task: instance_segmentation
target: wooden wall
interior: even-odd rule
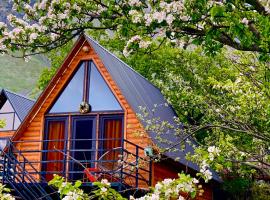
[[[0,138],[10,138],[14,135],[15,131],[0,131]]]

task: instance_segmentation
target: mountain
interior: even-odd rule
[[[0,88],[5,88],[15,92],[21,93],[22,94],[28,96],[35,87],[36,82],[41,72],[48,64],[45,57],[40,55],[31,57],[30,61],[26,63],[23,59],[19,58],[15,58],[8,55],[2,55],[4,56],[0,56]]]
[[[22,59],[12,57],[7,55],[0,56],[0,88],[5,88],[10,90],[16,92],[26,95],[29,95],[33,88],[35,88],[35,84],[41,72],[45,66],[48,66],[48,62],[45,56],[37,55],[39,56],[33,56],[29,62],[26,62]],[[9,0],[0,0],[0,21],[1,21],[6,23],[7,14],[11,13],[16,14],[12,10],[12,2]]]

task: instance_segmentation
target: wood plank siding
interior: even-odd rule
[[[0,138],[10,138],[14,135],[15,131],[0,131]]]

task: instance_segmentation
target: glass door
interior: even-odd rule
[[[62,117],[59,117],[55,118],[50,118],[46,119],[45,130],[46,130],[44,140],[43,147],[44,151],[43,156],[43,161],[45,161],[43,164],[43,171],[46,181],[51,181],[49,180],[53,179],[53,174],[57,174],[61,176],[65,176],[65,167],[66,153],[67,139],[66,141],[67,135],[67,118]]]
[[[70,164],[70,168],[69,172],[71,180],[81,180],[83,179],[84,171],[84,167],[92,167],[94,166],[96,147],[96,118],[91,116],[74,116],[76,117],[72,117],[72,128],[70,152],[71,157]]]

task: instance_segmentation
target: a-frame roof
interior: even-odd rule
[[[127,100],[129,104],[136,113],[140,113],[142,111],[138,107],[144,107],[150,114],[154,108],[155,112],[153,117],[157,117],[161,120],[167,121],[174,125],[174,117],[177,117],[176,113],[172,107],[168,103],[162,94],[160,90],[142,76],[121,60],[103,47],[96,41],[89,36],[85,36],[87,40],[95,51],[99,56],[103,63],[114,80]],[[186,153],[194,151],[190,145],[186,144],[185,146],[185,150],[181,151],[169,151],[164,154],[173,159],[180,158],[179,162],[195,170],[199,170],[199,167],[195,164],[186,160],[185,157]],[[170,147],[173,145],[161,142],[155,137],[155,133],[149,133],[154,143],[158,146],[164,148]],[[180,138],[175,136],[174,133],[166,134],[164,139],[171,142],[175,143],[181,140]],[[217,174],[213,171],[213,178],[218,181],[221,181]],[[154,105],[155,104],[160,105],[157,110]],[[146,125],[145,121],[141,121],[142,124]],[[191,138],[188,139],[192,140]]]
[[[72,50],[63,63],[47,87],[40,96],[31,110],[17,131],[13,138],[15,141],[27,126],[28,123],[39,109],[41,103],[43,103],[43,99],[48,95],[54,86],[65,69],[64,69],[73,58],[79,48],[87,41],[99,57],[108,72],[127,101],[130,106],[136,113],[140,112],[139,106],[145,107],[147,111],[151,112],[154,108],[154,104],[161,105],[167,104],[167,103],[159,89],[152,84],[113,54],[107,50],[90,37],[83,34],[77,41]],[[198,166],[193,163],[187,161],[185,158],[186,153],[192,151],[192,148],[188,145],[186,145],[186,149],[184,151],[172,152],[167,152],[165,155],[173,159],[180,157],[180,161],[179,162],[193,169],[198,170]],[[160,106],[156,111],[154,117],[160,117],[160,119],[173,123],[173,118],[177,115],[171,106]],[[158,146],[165,148],[170,147],[156,139],[154,133],[149,133],[154,143]],[[179,138],[176,138],[173,133],[169,134],[166,134],[165,139],[172,142],[179,141]],[[217,180],[217,175],[213,177]],[[140,123],[145,124],[143,121]]]
[[[4,89],[2,89],[1,93],[0,91],[0,96],[2,96],[2,99],[6,99],[5,98],[9,101],[18,117],[19,117],[20,121],[22,122],[34,104],[34,101],[26,97],[19,94],[17,94],[8,90]],[[2,107],[1,102],[0,103],[0,107]]]

